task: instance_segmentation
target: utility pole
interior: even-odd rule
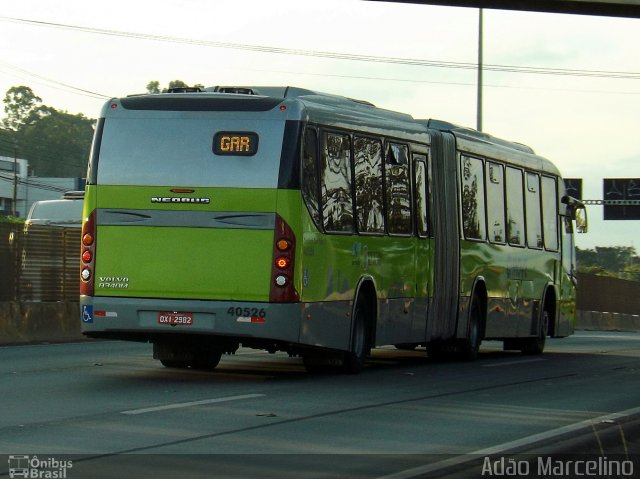
[[[14,166],[13,171],[14,169],[13,184],[13,194],[12,215],[17,218],[17,192],[18,180],[17,157],[17,144],[14,138]]]
[[[478,41],[478,60],[477,83],[477,125],[476,127],[477,131],[482,131],[483,101],[482,93],[483,87],[483,9],[480,7],[479,12]]]

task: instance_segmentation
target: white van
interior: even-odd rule
[[[61,199],[36,201],[31,207],[25,222],[25,229],[32,225],[58,226],[80,228],[82,221],[82,213],[84,192],[67,192]]]

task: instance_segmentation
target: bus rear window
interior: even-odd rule
[[[263,188],[277,188],[285,122],[245,120],[229,120],[221,121],[214,118],[177,118],[155,117],[151,114],[127,118],[106,118],[100,149],[97,177],[98,184],[149,186],[173,184],[183,184],[193,186]]]

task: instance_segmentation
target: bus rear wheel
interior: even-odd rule
[[[205,353],[198,353],[195,357],[190,363],[191,369],[204,370],[211,370],[215,369],[218,365],[221,359],[222,353],[221,351],[208,351]]]
[[[174,342],[166,341],[153,342],[153,358],[159,360],[164,367],[183,369],[189,368],[203,370],[212,370],[218,365],[221,359],[223,350],[213,345],[207,345],[183,341]]]
[[[353,318],[353,328],[352,332],[350,350],[344,354],[342,368],[345,373],[354,374],[361,372],[364,367],[369,351],[369,346],[367,322],[367,308],[362,296],[358,298],[354,311]]]
[[[471,304],[469,316],[468,336],[463,342],[460,351],[460,358],[466,361],[473,361],[477,359],[482,339],[482,309],[481,302],[477,294],[474,294]]]
[[[188,368],[189,364],[189,361],[175,360],[160,360],[161,364],[166,367],[169,368],[180,369],[184,369]]]
[[[538,355],[543,353],[547,336],[549,331],[550,315],[549,310],[545,309],[543,312],[539,327],[538,336],[531,338],[527,338],[522,341],[520,349],[523,354],[530,355]]]

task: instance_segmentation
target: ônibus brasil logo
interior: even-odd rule
[[[10,455],[8,459],[9,471],[9,476],[11,479],[15,478],[52,479],[64,479],[68,477],[67,470],[73,468],[73,461],[69,460],[60,460],[53,457],[40,458],[36,455],[32,456],[26,455]]]

